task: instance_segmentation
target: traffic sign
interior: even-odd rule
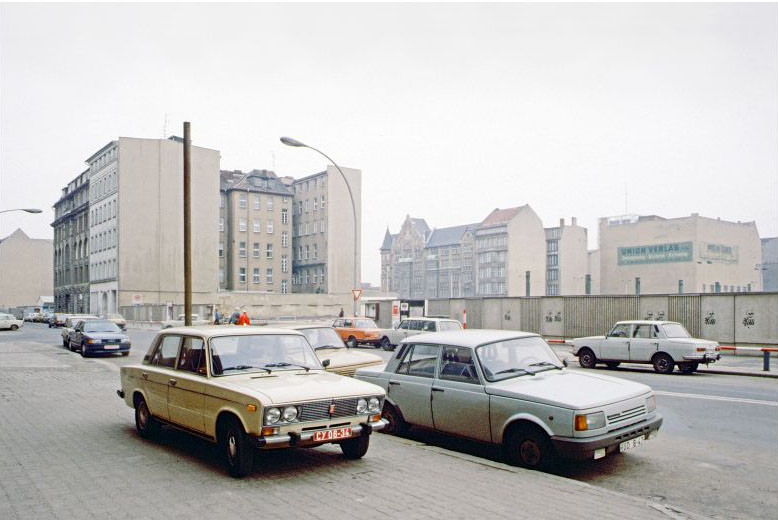
[[[355,302],[356,301],[360,298],[362,293],[362,289],[353,289],[352,291],[352,295]]]

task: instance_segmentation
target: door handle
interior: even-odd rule
[[[432,391],[435,392],[444,392],[444,389],[440,388],[432,387]]]
[[[171,386],[175,386],[177,384],[177,380],[172,378],[170,380],[169,378],[169,383]]]
[[[142,377],[145,379],[148,379],[148,373],[144,373],[146,372],[142,373]]]
[[[389,385],[400,385],[400,383],[396,381],[391,381],[390,380]]]

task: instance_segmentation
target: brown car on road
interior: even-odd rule
[[[369,344],[377,347],[380,346],[381,336],[381,331],[372,319],[359,317],[354,318],[338,318],[333,322],[333,326],[348,347],[353,348],[361,344]]]

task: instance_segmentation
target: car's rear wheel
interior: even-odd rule
[[[70,349],[69,340],[63,338],[62,343],[63,347],[66,348]]]
[[[219,444],[224,457],[225,464],[230,475],[237,478],[246,476],[251,472],[253,464],[254,448],[251,443],[240,422],[235,417],[229,417],[222,422],[221,432],[219,436]]]
[[[129,352],[122,352],[121,354],[122,356],[127,357],[129,354]]]
[[[340,444],[341,449],[345,458],[352,460],[362,458],[368,450],[369,446],[370,436],[361,436],[343,441]]]
[[[382,412],[382,418],[389,422],[381,431],[381,432],[389,434],[400,434],[408,430],[408,424],[405,422],[400,413],[392,404],[385,402]]]
[[[699,364],[694,362],[692,363],[683,363],[678,365],[679,371],[683,374],[690,374],[694,372],[698,369]]]
[[[388,337],[383,337],[380,344],[381,348],[386,351],[391,351],[392,349],[392,345]]]
[[[10,328],[13,331],[18,330],[18,325],[14,324],[12,324]]]
[[[613,369],[617,368],[620,364],[620,362],[615,361],[611,361],[605,363],[608,368]]]
[[[673,360],[668,354],[662,353],[658,353],[653,357],[652,361],[654,369],[657,373],[664,374],[669,374],[673,372],[674,366],[675,364]]]
[[[160,432],[160,424],[151,414],[144,398],[142,396],[136,400],[135,407],[135,417],[136,429],[138,433],[142,438],[149,439],[154,437]]]
[[[581,367],[586,368],[595,368],[597,361],[597,359],[593,351],[588,348],[584,348],[579,351],[578,356],[578,360]]]
[[[546,469],[551,465],[554,459],[554,453],[548,435],[536,426],[525,425],[511,429],[506,436],[504,444],[504,453],[506,461],[510,464],[532,469]]]
[[[349,348],[353,348],[357,347],[357,341],[355,337],[353,336],[349,336],[349,337],[347,340],[347,345]]]

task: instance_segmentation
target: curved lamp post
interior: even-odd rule
[[[358,239],[357,218],[354,199],[351,187],[343,172],[337,163],[331,158],[321,151],[311,146],[305,144],[295,139],[288,137],[281,137],[280,141],[287,146],[308,148],[322,155],[334,165],[340,174],[346,185],[350,198],[351,203],[354,227],[354,261],[353,284],[353,289],[358,289],[358,256],[357,241]],[[353,315],[356,316],[357,306],[356,299],[353,300]]]
[[[41,209],[33,208],[18,208],[14,209],[0,210],[0,213],[3,213],[15,211],[21,211],[29,213],[41,213],[42,211]]]

